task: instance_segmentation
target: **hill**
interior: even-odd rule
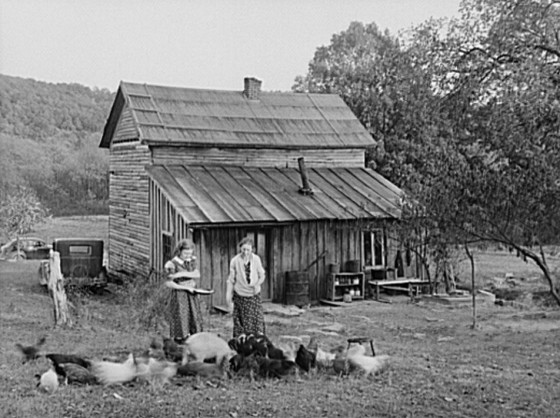
[[[0,171],[0,196],[4,196],[19,187],[25,187],[33,190],[43,205],[54,215],[94,214],[107,212],[108,185],[108,152],[98,147],[105,121],[109,113],[114,94],[107,90],[93,89],[77,84],[54,84],[0,74]]]

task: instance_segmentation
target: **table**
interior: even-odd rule
[[[403,290],[408,292],[412,300],[414,299],[414,295],[418,296],[418,291],[421,286],[429,285],[431,283],[429,281],[420,279],[412,278],[404,279],[388,280],[376,280],[368,281],[368,285],[375,286],[375,300],[379,301],[379,290],[383,287],[394,290]],[[406,287],[398,287],[404,285]]]

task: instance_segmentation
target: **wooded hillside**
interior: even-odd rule
[[[108,152],[98,147],[102,131],[115,94],[107,90],[92,89],[78,84],[54,84],[4,75],[0,76],[0,198],[23,187],[33,190],[45,208],[53,215],[99,214],[108,212]]]

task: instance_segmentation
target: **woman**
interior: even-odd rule
[[[170,337],[180,344],[184,342],[188,336],[203,331],[203,320],[200,305],[199,298],[197,294],[188,290],[190,288],[195,288],[200,277],[200,273],[197,266],[197,260],[194,254],[194,244],[191,239],[186,239],[179,242],[174,252],[174,257],[166,263],[164,267],[167,274],[166,286],[171,289],[168,308],[167,316],[170,327]]]
[[[264,317],[260,294],[261,286],[265,279],[265,273],[259,256],[253,253],[254,247],[253,241],[249,238],[245,238],[239,243],[240,253],[233,257],[230,263],[230,271],[227,283],[226,301],[230,307],[233,305],[233,337],[235,338],[242,334],[265,334],[265,328]]]

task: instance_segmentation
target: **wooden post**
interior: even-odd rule
[[[60,325],[72,326],[72,322],[68,310],[67,299],[64,287],[64,279],[61,272],[60,261],[60,253],[56,251],[50,250],[50,273],[48,283],[49,292],[53,298],[55,326]]]

